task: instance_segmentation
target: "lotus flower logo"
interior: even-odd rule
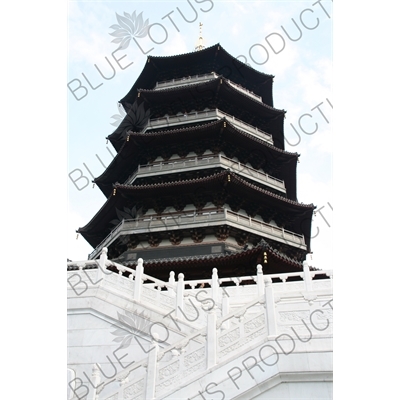
[[[129,45],[130,42],[133,37],[141,38],[145,37],[148,33],[149,27],[149,20],[143,21],[142,12],[136,17],[136,10],[131,14],[124,12],[124,17],[116,13],[116,17],[119,24],[115,24],[109,27],[115,31],[109,34],[116,38],[111,42],[119,44],[118,50],[126,49]]]
[[[124,209],[120,210],[116,208],[116,212],[118,219],[113,219],[110,223],[113,227],[119,224],[123,219],[126,220],[131,220],[136,218],[137,214],[136,206],[135,206],[131,209],[127,208],[129,207],[124,207]]]
[[[136,100],[132,105],[128,104],[128,106],[131,106],[127,114],[122,107],[119,107],[119,114],[115,114],[111,117],[115,121],[109,124],[117,127],[114,133],[118,132],[120,140],[124,140],[128,134],[128,131],[141,131],[147,124],[149,120],[151,114],[149,109],[145,110],[143,102],[139,106]]]
[[[119,343],[121,343],[119,349],[123,349],[128,347],[132,340],[135,335],[144,334],[148,335],[150,332],[150,321],[148,316],[143,312],[136,314],[129,312],[125,310],[124,314],[118,313],[118,320],[129,327],[123,329],[119,328],[111,333],[117,337],[112,341]]]
[[[115,114],[110,118],[113,118],[115,121],[111,123],[110,124],[116,127],[118,127],[127,114],[126,113],[123,107],[119,104],[118,107],[119,114]]]

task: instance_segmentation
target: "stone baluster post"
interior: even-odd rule
[[[229,298],[225,292],[224,291],[222,298],[222,317],[224,317],[228,314],[229,314],[230,303],[229,302]],[[230,329],[230,320],[228,320],[223,323],[224,330],[225,329]]]
[[[219,289],[218,270],[215,268],[213,268],[212,273],[212,281],[211,285],[212,291],[212,298],[216,304],[219,300]]]
[[[147,400],[151,400],[155,398],[155,389],[157,374],[157,359],[159,350],[159,346],[157,341],[158,339],[158,334],[154,332],[153,336],[154,338],[151,343],[151,349],[148,354],[148,359],[146,379],[145,398]]]
[[[264,278],[263,274],[262,265],[258,264],[257,267],[257,282],[258,292],[258,296],[260,296],[264,295],[265,291],[265,287]]]
[[[143,272],[144,274],[143,259],[139,257],[135,273],[135,279],[134,296],[134,300],[138,302],[142,301],[141,300],[141,294],[143,282]]]
[[[100,257],[99,260],[99,265],[97,277],[97,282],[105,278],[105,271],[107,267],[106,264],[107,259],[107,254],[108,250],[107,247],[103,247],[101,251]]]
[[[177,288],[176,297],[176,317],[179,318],[183,317],[182,313],[183,309],[183,303],[184,285],[185,287],[184,280],[184,275],[185,274],[181,273],[178,276]]]
[[[215,308],[209,311],[207,318],[207,346],[206,350],[207,354],[207,370],[215,365],[216,365],[217,359],[217,340],[216,321],[216,317]]]
[[[175,275],[174,271],[170,271],[169,278],[169,283],[173,285],[174,283],[175,285]]]
[[[90,388],[91,392],[92,390],[91,400],[98,400],[98,396],[99,397],[96,393],[96,392],[101,380],[100,373],[100,371],[96,364],[93,364],[92,373],[92,380],[91,378],[92,385]]]
[[[273,336],[277,334],[276,320],[275,309],[275,303],[273,289],[272,284],[272,280],[268,275],[265,280],[266,281],[265,286],[265,300],[266,316],[267,328],[268,336]]]
[[[307,261],[304,261],[303,264],[303,278],[305,286],[305,289],[307,292],[312,291],[312,280],[311,278],[309,266]]]
[[[169,279],[168,281],[170,285],[174,286],[175,284],[175,275],[174,271],[171,271],[169,275]],[[168,292],[171,292],[172,288],[169,287],[167,288]]]

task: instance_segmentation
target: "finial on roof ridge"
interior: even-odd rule
[[[196,46],[195,49],[197,51],[204,49],[206,47],[203,45],[202,28],[203,25],[200,21],[199,25],[199,29],[200,33],[199,34],[199,38]]]

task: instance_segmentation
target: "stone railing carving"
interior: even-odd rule
[[[103,249],[99,260],[76,263],[67,263],[71,274],[79,274],[90,273],[85,281],[89,288],[105,285],[111,290],[116,287],[121,295],[127,296],[129,292],[132,301],[147,307],[170,313],[176,323],[192,324],[196,329],[182,339],[166,348],[160,349],[157,334],[153,334],[153,339],[147,355],[143,360],[133,363],[128,369],[101,383],[98,380],[98,371],[93,370],[92,382],[98,382],[92,395],[99,395],[106,387],[107,399],[118,399],[161,398],[168,396],[177,381],[198,379],[206,374],[209,369],[228,361],[238,352],[285,334],[297,335],[306,339],[310,329],[303,321],[310,320],[315,329],[322,331],[331,326],[332,310],[328,307],[322,310],[312,309],[314,302],[326,301],[332,294],[332,271],[310,271],[307,261],[303,262],[303,271],[292,273],[263,275],[262,266],[257,265],[257,275],[218,279],[218,271],[214,269],[211,279],[185,281],[183,274],[179,274],[177,282],[172,271],[168,283],[144,274],[143,260],[139,259],[136,270],[107,260],[107,249]],[[243,286],[239,284],[245,281],[255,283]],[[325,276],[325,279],[314,279],[319,275]],[[236,286],[222,286],[233,282]],[[118,269],[118,274],[109,270]],[[243,294],[243,299],[238,301],[235,297],[241,298]],[[287,303],[283,302],[285,298],[289,299]]]

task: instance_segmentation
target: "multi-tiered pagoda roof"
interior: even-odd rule
[[[107,197],[111,194],[114,182],[124,183],[140,166],[153,163],[159,155],[167,159],[176,154],[183,158],[187,157],[192,150],[199,156],[203,154],[206,148],[210,148],[215,153],[223,151],[227,158],[233,159],[235,156],[241,165],[250,164],[251,168],[262,171],[285,182],[286,190],[286,197],[296,201],[296,171],[299,154],[288,152],[272,145],[270,141],[265,140],[265,136],[261,131],[255,132],[242,130],[239,126],[222,117],[222,119],[208,122],[203,120],[201,124],[189,124],[170,126],[166,129],[160,129],[142,132],[129,132],[122,143],[116,156],[103,174],[93,180]],[[161,179],[159,175],[153,176],[151,181]],[[212,116],[217,113],[208,111],[203,113]],[[199,119],[205,118],[199,112]],[[190,121],[190,113],[186,118]],[[186,140],[190,134],[190,141]]]
[[[136,265],[137,258],[142,257],[153,275],[165,279],[171,269],[190,278],[206,276],[213,267],[217,267],[221,276],[242,275],[254,270],[256,264],[264,264],[264,270],[270,273],[298,271],[310,247],[311,223],[314,205],[298,203],[296,191],[296,170],[299,154],[285,151],[283,125],[284,111],[273,108],[272,97],[272,76],[259,72],[236,60],[218,44],[209,48],[195,52],[171,57],[149,57],[142,72],[130,91],[120,102],[128,113],[120,125],[108,138],[118,153],[106,170],[94,181],[107,198],[104,205],[86,226],[78,230],[95,249],[89,258],[96,258],[103,246],[109,247],[109,256],[127,265]]]
[[[179,55],[158,57],[152,56],[148,56],[147,62],[142,72],[126,96],[120,101],[127,113],[136,99],[138,90],[143,89],[153,89],[157,84],[174,79],[179,79],[192,76],[208,74],[213,71],[221,75],[261,97],[264,104],[273,106],[273,102],[272,85],[274,76],[263,73],[249,67],[228,53],[220,44],[203,49],[204,50]]]
[[[177,83],[177,86],[168,86],[160,88],[138,90],[136,101],[146,109],[150,111],[151,119],[165,118],[178,115],[179,112],[185,115],[191,115],[206,109],[212,110],[217,109],[227,115],[265,132],[269,132],[272,137],[275,146],[284,149],[283,130],[283,123],[285,111],[276,109],[262,102],[261,98],[240,87],[223,77],[212,72],[205,76],[210,79],[203,82],[203,77],[197,78],[191,76],[184,80],[185,85],[179,85],[180,81],[167,81],[172,84]],[[108,137],[118,152],[124,136],[125,124],[123,122],[121,127]]]

